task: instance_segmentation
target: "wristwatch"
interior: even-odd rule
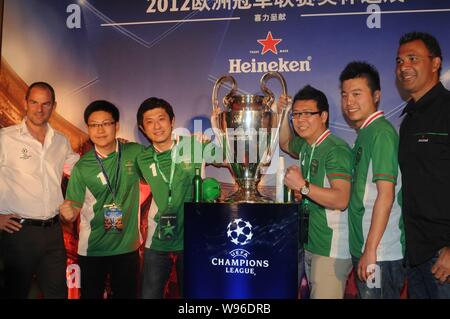
[[[306,180],[305,179],[305,184],[304,186],[300,188],[300,193],[305,196],[307,196],[309,194],[310,190],[309,185],[310,187],[310,183]]]

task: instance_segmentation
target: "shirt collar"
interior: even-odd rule
[[[326,129],[318,138],[314,144],[312,144],[316,147],[318,147],[331,133],[332,132],[328,129]]]
[[[108,155],[103,154],[99,151],[98,151],[96,146],[94,144],[95,151],[99,157],[103,159],[108,157]],[[117,138],[115,142],[116,142],[115,152],[118,152],[118,145],[119,147],[117,140]]]
[[[27,117],[24,117],[21,122],[19,128],[19,133],[22,135],[28,135],[34,138],[31,134],[26,123]],[[47,125],[46,140],[47,138],[51,139],[52,138],[54,134],[54,130],[53,129],[49,123],[45,124]]]
[[[421,112],[425,111],[433,102],[445,89],[445,88],[441,82],[439,82],[423,96],[416,102],[411,98],[406,106],[403,110],[401,114],[401,116],[405,114],[406,113],[410,114],[418,111]]]
[[[377,111],[373,113],[364,121],[365,122],[361,125],[360,129],[363,129],[367,127],[371,124],[377,119],[381,117],[384,117],[384,112],[382,111]]]
[[[163,151],[158,148],[154,145],[153,146],[154,150],[158,153],[161,153],[166,152],[164,151]],[[172,141],[172,143],[169,149],[167,150],[166,151],[167,151],[171,150],[174,146],[175,145],[175,141]]]
[[[167,151],[171,150],[174,146],[174,145],[180,141],[181,136],[171,133],[173,134],[172,138],[172,143],[170,147]],[[153,144],[152,145],[153,149],[158,153],[162,153],[166,151],[163,151],[158,148]]]

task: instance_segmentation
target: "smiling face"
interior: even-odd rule
[[[95,145],[98,151],[99,151],[103,154],[107,155],[115,150],[116,144],[116,135],[119,129],[119,123],[114,121],[112,114],[104,111],[95,111],[89,116],[88,121],[88,133],[91,140]]]
[[[317,139],[326,129],[326,122],[328,117],[328,113],[324,111],[324,112],[317,113],[315,112],[319,112],[316,100],[298,100],[293,104],[292,111],[293,118],[292,120],[294,129],[299,136],[306,140],[308,144],[313,144]],[[307,113],[309,112],[316,113],[316,114]]]
[[[30,123],[35,126],[41,126],[46,125],[56,104],[52,101],[52,97],[51,93],[48,89],[41,87],[37,86],[32,88],[26,101],[25,109],[28,123]]]
[[[170,120],[169,114],[161,107],[157,107],[147,111],[143,115],[143,125],[141,128],[142,130],[150,140],[154,146],[161,150],[165,150],[172,145],[172,131],[175,119]]]
[[[397,54],[396,75],[400,86],[416,101],[422,97],[427,92],[439,81],[439,69],[441,65],[441,59],[438,57],[433,57],[422,40],[415,40],[410,42],[405,43],[399,47]]]
[[[341,103],[342,109],[347,118],[358,128],[359,128],[370,115],[375,112],[377,108],[376,106],[380,98],[381,92],[378,90],[372,93],[366,78],[362,77],[350,79],[343,81],[341,88]]]

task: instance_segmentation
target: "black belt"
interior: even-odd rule
[[[50,219],[45,220],[31,219],[27,219],[23,218],[19,219],[14,219],[18,222],[23,225],[37,226],[44,227],[48,227],[53,225],[59,223],[59,215],[56,215],[56,216]]]

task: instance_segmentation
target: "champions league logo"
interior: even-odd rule
[[[239,218],[234,220],[228,224],[227,229],[227,237],[236,245],[242,246],[248,244],[251,240],[253,236],[252,229],[252,225],[247,221],[242,220],[244,219]]]
[[[211,264],[216,267],[224,267],[225,273],[234,274],[251,275],[256,276],[256,268],[269,268],[269,261],[260,259],[250,259],[249,256],[251,255],[250,251],[241,248],[237,248],[227,252],[231,258],[219,258],[215,257],[211,259]],[[240,218],[232,220],[228,225],[226,233],[227,237],[234,245],[241,246],[248,244],[253,239],[253,227],[251,223]]]
[[[308,56],[305,60],[289,60],[279,57],[272,61],[265,60],[263,61],[259,61],[255,58],[250,59],[250,61],[245,61],[242,59],[229,59],[229,74],[238,73],[264,73],[272,71],[275,71],[283,73],[294,72],[307,72],[311,71],[311,63],[312,57]],[[273,35],[271,31],[268,31],[264,38],[256,39],[256,42],[263,47],[257,49],[252,49],[248,52],[253,55],[257,54],[262,56],[267,59],[270,59],[270,56],[288,53],[289,49],[279,49],[277,46],[284,40],[281,38]]]

